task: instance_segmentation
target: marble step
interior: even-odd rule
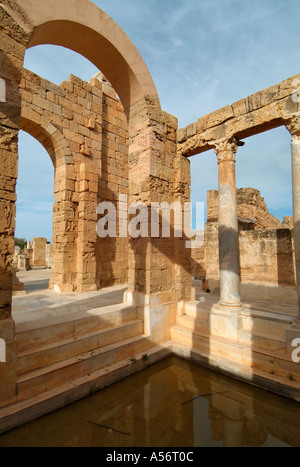
[[[181,326],[190,329],[192,332],[193,330],[200,331],[204,331],[209,333],[210,331],[210,325],[208,321],[201,321],[201,320],[191,316],[185,315],[177,315],[176,319],[176,323],[179,327]]]
[[[31,371],[18,376],[17,385],[17,400],[21,401],[28,398],[39,395],[56,387],[74,380],[81,377],[86,376],[93,372],[114,364],[121,360],[134,358],[135,354],[142,352],[146,355],[151,346],[151,341],[148,335],[141,335],[102,348],[80,354],[74,357],[47,366],[40,369]]]
[[[241,313],[243,330],[245,331],[245,339],[249,339],[246,334],[247,332],[260,339],[265,336],[268,339],[280,342],[282,344],[286,339],[286,331],[295,319],[293,317],[273,312],[254,309],[246,309]],[[184,326],[198,330],[202,330],[206,332],[210,332],[210,318],[212,313],[217,313],[217,308],[212,309],[208,303],[203,302],[191,301],[186,304],[184,310],[184,314],[178,318],[177,322],[182,322],[185,320]]]
[[[285,349],[275,349],[263,348],[259,346],[241,341],[234,341],[223,337],[212,335],[203,331],[197,331],[186,328],[182,326],[173,326],[171,329],[171,338],[174,343],[184,345],[200,352],[203,356],[207,356],[208,363],[211,355],[217,356],[221,358],[225,358],[235,363],[247,366],[247,367],[263,371],[271,375],[278,375],[292,380],[294,378],[300,382],[300,365],[292,361],[291,357]]]
[[[30,421],[64,407],[73,403],[121,380],[131,375],[172,355],[172,342],[168,342],[157,346],[152,347],[147,350],[148,360],[143,359],[144,351],[136,353],[131,357],[135,359],[135,363],[126,358],[103,368],[94,371],[65,383],[60,384],[52,389],[47,390],[37,396],[30,397],[0,409],[0,433],[4,433]]]
[[[230,358],[209,352],[205,353],[196,348],[191,349],[188,345],[173,341],[173,355],[205,366],[227,376],[232,377],[246,383],[272,392],[277,394],[300,402],[300,377],[299,373],[296,381],[286,376],[286,374],[274,374],[258,368],[250,368],[246,365],[235,361],[233,362]]]
[[[287,346],[285,338],[277,337],[270,333],[268,334],[264,332],[260,333],[257,331],[254,332],[243,329],[239,333],[239,341],[246,344],[250,346],[259,347],[264,349],[275,350],[286,350]]]
[[[184,309],[184,316],[188,316],[196,319],[200,321],[208,323],[209,322],[209,318],[211,311],[212,304],[211,302],[201,301],[190,301],[185,304]]]
[[[248,327],[239,331],[239,338],[240,342],[250,345],[267,349],[274,350],[286,349],[286,340],[285,335],[287,326],[285,325],[274,330],[266,326],[270,324],[266,322],[263,326],[252,329]],[[176,322],[177,326],[186,328],[192,331],[210,333],[210,323],[185,315],[178,315],[176,318]]]
[[[133,320],[119,325],[102,329],[92,333],[89,332],[84,335],[80,335],[75,337],[71,337],[23,351],[19,352],[18,357],[18,375],[44,367],[48,365],[56,363],[86,352],[92,351],[121,341],[130,338],[143,334],[143,322],[140,320]]]
[[[17,326],[16,334],[18,353],[60,341],[64,339],[71,339],[88,333],[92,333],[104,328],[115,326],[137,319],[137,308],[134,306],[121,304],[92,309],[87,312],[72,313],[36,321],[29,324],[25,323]]]
[[[285,343],[286,337],[286,331],[291,324],[293,323],[294,319],[293,317],[268,311],[265,311],[253,309],[245,309],[241,314],[243,322],[243,330],[246,331],[259,338],[265,336],[268,338],[280,341]]]

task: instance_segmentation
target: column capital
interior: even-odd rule
[[[300,137],[300,115],[295,115],[289,119],[285,121],[285,126],[292,136]]]
[[[215,150],[214,148],[214,150],[218,160],[218,164],[229,161],[236,162],[236,153],[239,146],[244,146],[245,143],[243,143],[238,140],[233,136],[231,137],[214,143]]]

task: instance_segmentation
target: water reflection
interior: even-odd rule
[[[225,377],[194,364],[176,358],[172,358],[156,365],[117,384],[68,407],[17,429],[0,437],[0,447],[17,447],[21,446],[38,447],[177,447],[191,447],[288,446],[300,447],[300,404]]]

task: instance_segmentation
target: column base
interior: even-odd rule
[[[219,308],[221,309],[228,310],[236,312],[242,312],[244,309],[242,302],[238,303],[229,303],[220,301],[218,305]]]
[[[241,315],[243,308],[242,306],[238,306],[226,304],[219,302],[219,304],[214,305],[211,310],[210,317],[210,330],[211,334],[238,341],[239,337],[239,333],[243,326],[243,321]]]
[[[16,402],[17,392],[17,342],[15,338],[15,324],[12,318],[10,319],[0,321],[0,339],[2,339],[1,345],[2,355],[0,361],[0,408],[1,408]],[[3,353],[3,348],[5,349]]]
[[[177,293],[170,291],[160,293],[146,294],[130,290],[127,290],[124,295],[124,303],[132,305],[137,307],[139,319],[142,319],[144,323],[144,333],[150,336],[152,343],[157,344],[170,340],[171,336],[171,326],[175,325],[179,305],[177,299]]]

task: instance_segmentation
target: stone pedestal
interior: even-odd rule
[[[171,340],[171,326],[176,325],[176,318],[178,310],[178,302],[176,299],[176,294],[173,292],[166,292],[149,295],[146,295],[140,292],[127,290],[124,295],[124,303],[138,307],[139,316],[144,322],[144,333],[150,336],[152,344],[159,344]]]
[[[0,408],[16,402],[17,374],[17,343],[15,337],[15,324],[13,319],[7,319],[3,320],[0,320],[0,337],[2,345],[3,346],[5,342],[5,358],[0,359]]]
[[[213,335],[218,336],[236,341],[240,340],[239,339],[239,332],[243,326],[243,320],[240,313],[237,312],[237,307],[221,306],[223,305],[219,303],[218,305],[213,306],[210,315],[210,333]]]

